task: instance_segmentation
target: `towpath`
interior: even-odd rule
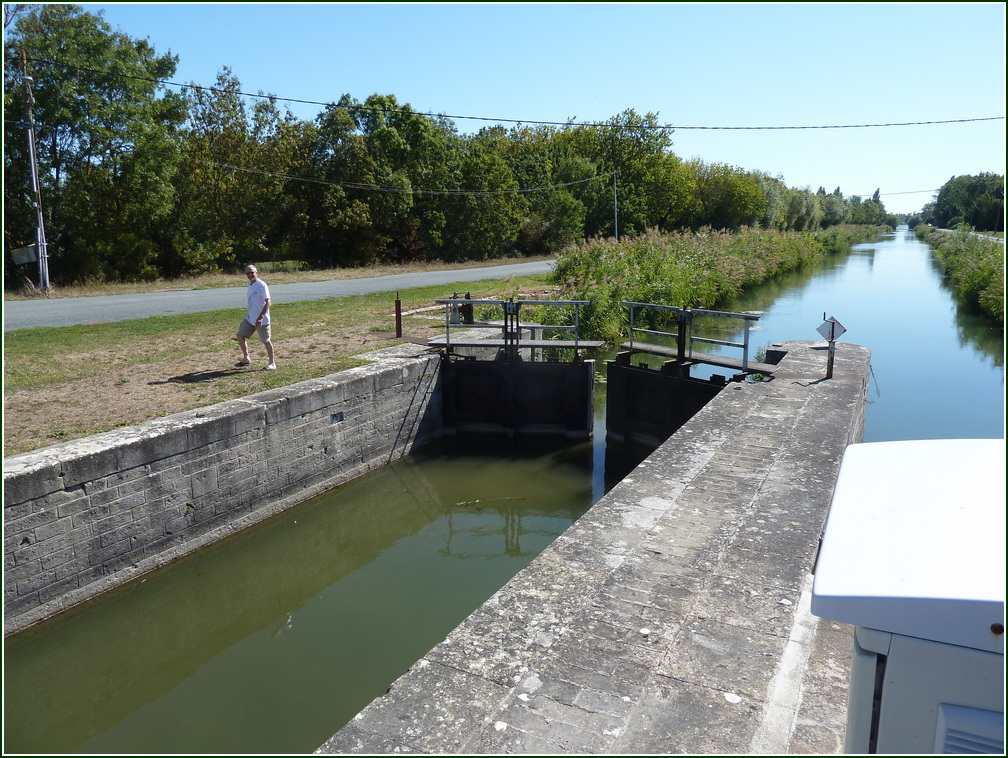
[[[176,290],[164,292],[124,295],[9,301],[3,303],[3,331],[48,326],[58,327],[215,310],[232,306],[238,308],[243,302],[243,286],[202,290]],[[272,299],[276,302],[295,302],[409,289],[419,287],[494,279],[542,273],[552,270],[553,260],[486,267],[420,272],[351,279],[271,285]]]

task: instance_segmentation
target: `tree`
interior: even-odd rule
[[[358,124],[349,108],[352,102],[347,94],[337,103],[328,105],[316,120],[313,138],[308,147],[307,170],[302,176],[307,180],[289,185],[293,205],[298,209],[295,223],[299,228],[295,232],[303,247],[303,254],[310,264],[321,267],[352,266],[365,264],[375,259],[381,243],[374,239],[375,231],[366,187],[373,185],[374,166],[364,138],[358,131]]]
[[[766,199],[765,209],[757,225],[765,229],[781,229],[785,222],[786,211],[785,194],[787,188],[781,179],[771,177],[765,174],[753,172],[752,176]]]
[[[618,229],[619,234],[636,234],[652,226],[667,212],[671,191],[673,204],[679,203],[683,198],[674,196],[675,177],[670,178],[668,171],[676,165],[664,160],[672,145],[670,131],[661,127],[655,114],[640,115],[629,109],[599,125],[583,125],[565,128],[563,138],[574,153],[595,164],[600,181],[582,191],[586,207],[586,236],[611,235]],[[613,174],[617,182],[615,215],[613,205]]]
[[[823,213],[822,226],[826,227],[849,223],[851,219],[851,208],[845,201],[838,187],[834,192],[828,195],[824,194],[820,196],[820,202]]]
[[[129,280],[155,278],[158,248],[172,205],[171,178],[178,165],[177,128],[185,117],[184,100],[158,83],[173,76],[178,58],[169,54],[159,56],[146,40],[134,40],[111,29],[102,18],[73,5],[35,5],[18,17],[4,47],[8,62],[26,53],[33,79],[34,111],[37,127],[37,154],[53,280],[67,282],[98,278]],[[15,246],[33,234],[26,222],[27,159],[21,119],[23,108],[12,94],[21,91],[21,72],[12,65],[4,70],[5,85],[4,196],[5,238]]]
[[[880,194],[877,189],[872,198],[868,200],[863,200],[858,196],[853,196],[848,199],[850,210],[850,222],[859,225],[881,225],[885,223],[887,215],[884,206],[879,198]]]
[[[937,226],[950,228],[962,223],[979,230],[992,231],[1003,230],[1004,202],[1004,176],[988,173],[983,173],[978,175],[954,176],[941,187],[933,206],[932,215],[929,220]]]
[[[663,231],[670,231],[682,228],[690,223],[698,188],[696,175],[689,165],[671,152],[666,152],[661,158],[648,185],[648,190],[651,200],[648,222],[650,226]]]
[[[586,211],[582,196],[585,186],[593,181],[597,172],[595,165],[573,151],[570,144],[564,141],[555,127],[544,126],[536,128],[518,127],[505,134],[500,127],[481,130],[481,139],[488,147],[492,147],[507,163],[517,183],[524,191],[525,215],[521,222],[516,242],[518,249],[526,255],[549,255],[557,253],[565,246],[583,240]]]
[[[785,231],[814,231],[820,228],[823,215],[818,196],[811,192],[810,188],[800,189],[788,188],[785,194]]]
[[[409,104],[400,104],[395,96],[374,94],[362,104],[355,104],[351,109],[374,164],[374,180],[383,190],[372,193],[368,201],[378,233],[385,240],[382,258],[396,262],[427,259],[439,255],[444,243],[443,233],[446,221],[442,193],[453,188],[458,174],[453,168],[459,161],[460,141],[449,121],[416,113]]]
[[[767,212],[767,196],[753,175],[734,167],[723,164],[705,164],[696,161],[697,191],[700,217],[694,221],[695,226],[709,226],[718,230],[736,230],[744,226],[758,225]]]
[[[281,117],[274,98],[263,96],[247,105],[238,80],[227,66],[219,73],[214,87],[206,88],[190,85],[187,96],[189,117],[183,145],[185,168],[176,177],[177,198],[173,231],[173,259],[163,266],[173,274],[234,269],[269,257],[267,242],[285,208],[284,179],[293,157],[287,134],[293,120],[288,112],[286,120]]]
[[[500,155],[478,136],[466,141],[457,169],[459,178],[455,195],[444,199],[445,226],[444,235],[444,259],[449,261],[480,260],[507,255],[513,251],[522,219],[526,216],[525,202],[510,168]]]
[[[447,218],[445,194],[456,189],[461,175],[461,145],[449,121],[415,113],[409,105],[400,105],[393,95],[372,95],[364,104],[346,95],[323,111],[316,121],[313,139],[307,151],[308,168],[298,173],[311,181],[289,183],[294,213],[292,232],[301,242],[305,257],[317,265],[359,265],[378,260],[404,261],[442,256]]]

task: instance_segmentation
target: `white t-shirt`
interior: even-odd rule
[[[250,324],[255,325],[265,305],[266,301],[270,297],[268,287],[265,282],[258,278],[248,285],[247,292],[248,312],[246,318]],[[262,325],[268,325],[270,322],[270,315],[268,311],[263,317]]]

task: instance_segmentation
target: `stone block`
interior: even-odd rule
[[[76,582],[79,587],[79,575],[82,568],[85,568],[71,550],[68,554],[64,552],[59,555],[59,559],[64,559],[60,563],[52,565],[57,581],[63,581],[70,577],[76,577]]]
[[[191,477],[191,491],[194,498],[200,498],[210,494],[216,494],[218,490],[217,473],[216,469],[208,469],[202,471],[194,472]]]
[[[66,563],[75,556],[75,544],[70,533],[60,538],[53,538],[37,545],[41,549],[38,555],[40,568],[44,571]]]
[[[194,455],[199,455],[198,451],[214,442],[231,438],[235,435],[236,420],[232,411],[245,405],[237,405],[243,401],[232,401],[196,411],[191,411],[179,415],[179,424],[185,428],[187,437],[186,449],[190,460]]]
[[[30,612],[39,606],[39,598],[37,592],[31,592],[23,594],[19,594],[16,585],[11,582],[4,582],[5,632],[7,628],[6,625],[10,616]]]
[[[41,498],[63,489],[62,465],[57,457],[49,453],[27,453],[4,460],[3,483],[3,498],[5,514],[9,503],[20,503]]]
[[[495,711],[507,693],[508,689],[456,670],[422,660],[415,665],[423,671],[425,679],[436,679],[438,683],[438,696],[433,698],[423,689],[413,688],[409,674],[399,680],[386,695],[373,701],[366,709],[379,727],[378,731],[386,739],[425,753],[451,753],[460,751],[467,737],[479,728],[484,713]],[[438,724],[440,728],[430,729],[431,724]]]
[[[106,568],[113,560],[129,551],[130,547],[129,541],[124,534],[118,541],[111,541],[108,535],[104,535],[98,538],[99,542],[97,548],[90,550],[87,556],[89,565],[93,566],[100,565],[105,569],[105,573],[109,573]]]
[[[55,572],[51,569],[44,571],[40,570],[32,571],[25,570],[28,566],[16,568],[9,577],[5,577],[5,582],[16,583],[18,595],[23,596],[32,593],[37,593],[43,588],[53,584],[56,580]]]
[[[46,525],[56,522],[58,518],[56,510],[47,508],[39,508],[19,519],[10,521],[5,520],[4,529],[5,541],[9,537],[28,535],[32,541],[36,541],[35,530]]]
[[[633,754],[746,754],[762,713],[763,703],[732,693],[668,679],[657,676],[642,693],[640,703],[628,721],[627,732],[618,742],[618,752]]]
[[[153,461],[175,455],[184,454],[188,448],[188,435],[186,429],[178,426],[166,419],[158,419],[133,428],[135,433],[123,441],[116,451],[118,470],[126,470],[145,465]]]
[[[75,529],[83,528],[107,518],[111,513],[111,506],[107,504],[102,504],[98,505],[92,504],[90,507],[72,516],[72,524]]]
[[[117,439],[110,433],[66,444],[66,455],[61,456],[61,473],[65,489],[82,485],[86,482],[115,474],[118,470],[118,455],[115,443]]]
[[[84,494],[83,489],[78,489],[71,493],[65,493],[66,497],[60,502],[51,501],[51,507],[55,508],[58,518],[71,518],[75,515],[84,511],[91,507],[91,499],[88,495]]]

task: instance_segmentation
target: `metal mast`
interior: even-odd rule
[[[23,75],[22,79],[25,89],[25,98],[30,184],[30,189],[36,222],[36,242],[38,262],[39,286],[44,292],[48,292],[50,288],[48,265],[48,257],[45,233],[36,155],[35,131],[32,108],[33,98],[31,87],[33,80],[28,74],[26,53],[22,50]]]

